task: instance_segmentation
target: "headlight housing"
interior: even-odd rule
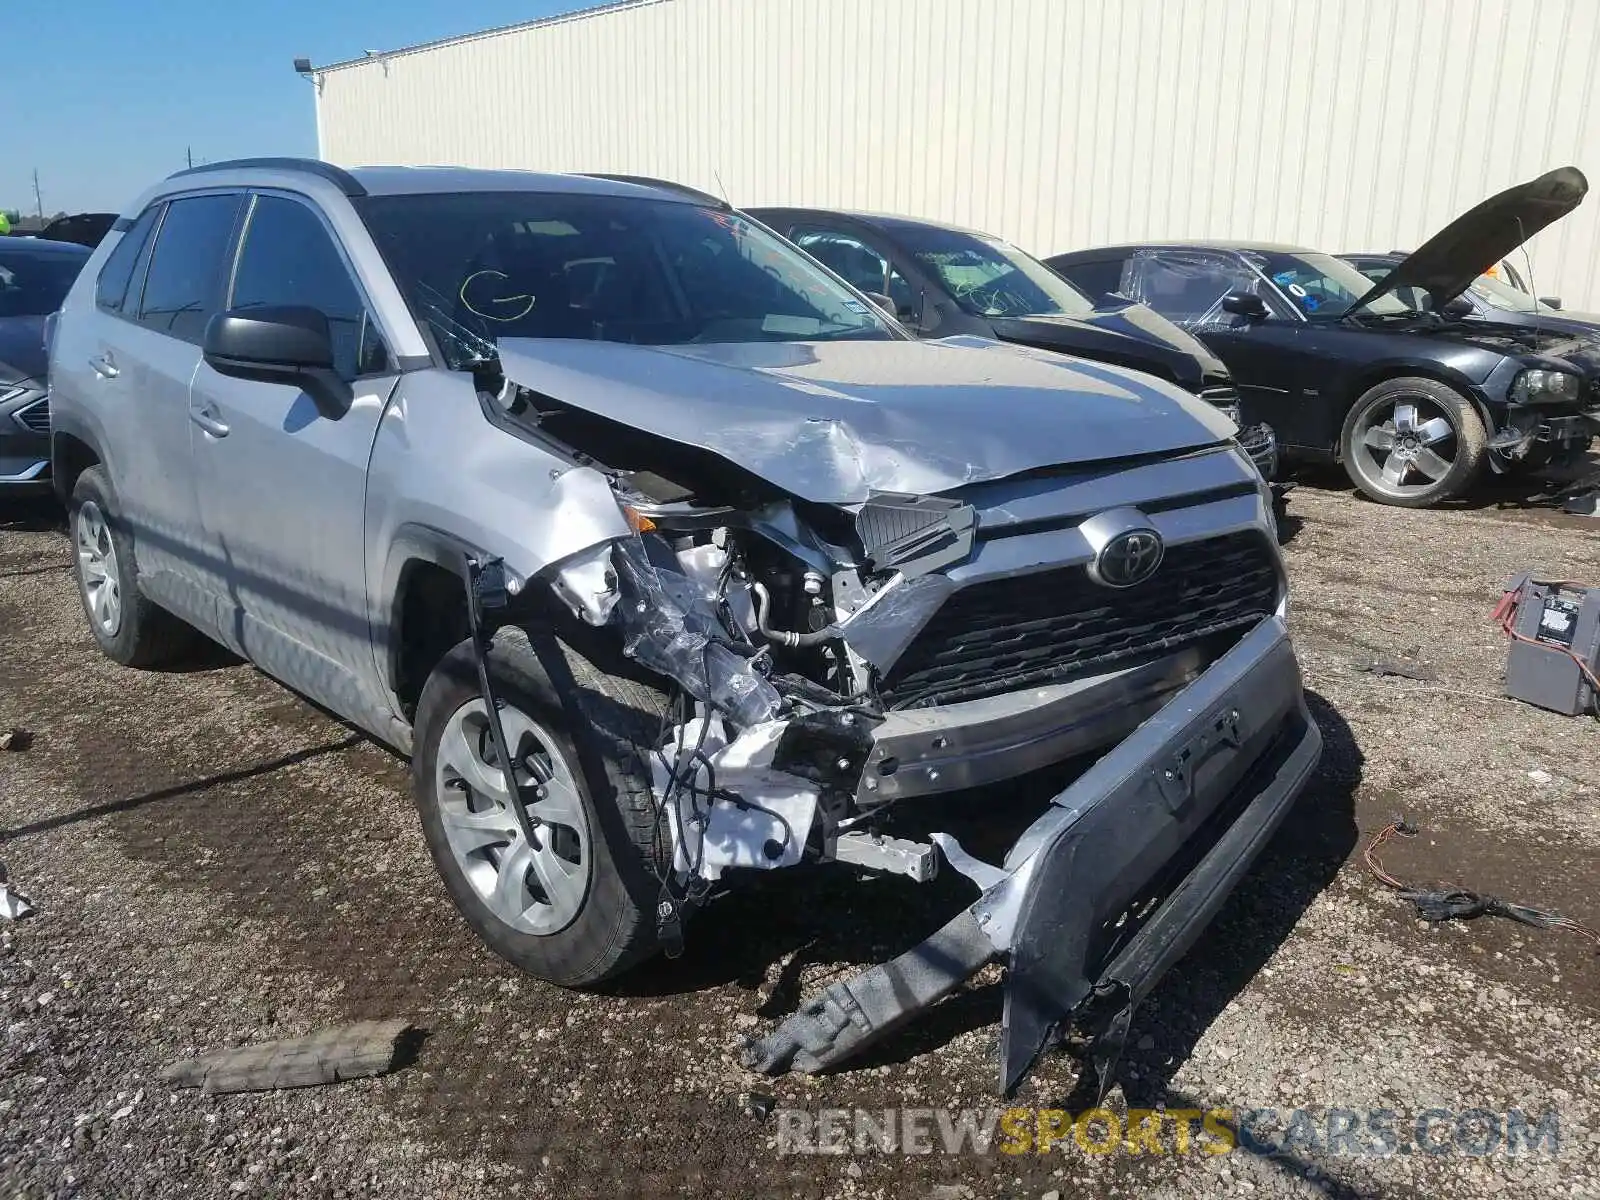
[[[1548,369],[1528,369],[1520,372],[1513,381],[1509,395],[1511,402],[1521,404],[1526,403],[1575,401],[1581,393],[1582,383],[1580,376],[1570,372]]]

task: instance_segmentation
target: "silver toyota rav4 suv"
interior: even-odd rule
[[[564,986],[594,985],[682,941],[688,919],[743,875],[818,865],[925,880],[944,867],[969,877],[981,894],[928,941],[823,993],[744,1052],[757,1070],[816,1069],[838,1062],[998,958],[1009,966],[1001,1084],[1009,1090],[1069,1028],[1114,1056],[1135,1006],[1202,929],[1286,813],[1321,752],[1285,629],[1285,582],[1266,488],[1222,415],[1176,388],[1135,372],[974,338],[918,342],[857,291],[757,223],[699,193],[596,177],[430,168],[343,169],[305,160],[242,160],[177,173],[127,209],[71,291],[52,333],[53,474],[69,510],[82,603],[95,639],[119,663],[153,666],[179,653],[198,630],[408,756],[423,833],[450,895],[482,940],[521,969]],[[917,821],[919,799],[996,784],[1089,751],[1101,753],[994,864]]]

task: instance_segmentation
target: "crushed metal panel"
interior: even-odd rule
[[[718,456],[805,500],[835,504],[862,503],[877,493],[929,495],[1042,467],[1193,449],[1227,440],[1234,426],[1211,406],[1171,385],[1144,374],[981,339],[721,343],[655,347],[596,341],[503,338],[497,347],[505,376],[558,402]]]
[[[1321,755],[1321,738],[1306,708],[1298,668],[1281,618],[1268,618],[1216,664],[1058,795],[1015,844],[1002,869],[977,861],[943,837],[951,865],[985,889],[976,902],[934,936],[895,959],[828,988],[767,1037],[746,1045],[742,1060],[752,1069],[818,1071],[835,1066],[952,992],[993,957],[1008,959],[1000,1084],[1003,1094],[1012,1093],[1042,1053],[1075,1018],[1089,1022],[1105,1088],[1135,1007],[1202,931],[1286,815]],[[1191,864],[1185,851],[1215,839]]]

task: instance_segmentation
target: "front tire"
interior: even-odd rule
[[[586,988],[613,978],[656,951],[655,910],[662,872],[670,860],[666,829],[657,820],[648,759],[668,700],[659,690],[608,672],[553,635],[507,627],[495,633],[488,666],[502,706],[501,721],[522,781],[543,793],[527,807],[537,824],[531,846],[516,823],[493,748],[470,641],[448,653],[426,683],[417,710],[411,785],[430,852],[451,899],[471,927],[494,952],[526,973],[562,986]]]
[[[179,660],[192,651],[200,635],[181,620],[144,597],[139,588],[132,540],[102,467],[90,467],[78,476],[69,503],[68,526],[74,549],[74,574],[89,627],[104,654],[125,666],[154,667]]]
[[[1479,477],[1487,457],[1487,436],[1483,422],[1469,399],[1453,388],[1436,380],[1420,377],[1400,377],[1381,382],[1360,396],[1347,416],[1339,441],[1344,465],[1352,482],[1366,495],[1385,504],[1417,508],[1428,507],[1463,494]]]

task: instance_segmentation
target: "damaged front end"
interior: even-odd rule
[[[1090,1039],[1104,1095],[1137,1005],[1196,939],[1283,819],[1320,757],[1321,737],[1304,703],[1299,673],[1281,618],[1262,624],[1050,803],[998,867],[976,861],[949,838],[937,839],[950,864],[982,889],[977,900],[927,940],[893,960],[828,988],[768,1036],[746,1046],[745,1066],[770,1073],[794,1068],[813,1073],[839,1065],[944,997],[992,960],[1007,965],[999,1088],[1009,1096],[1046,1048],[1074,1028]]]
[[[545,572],[553,594],[583,623],[615,629],[628,656],[676,685],[675,705],[651,754],[653,785],[673,865],[657,906],[659,942],[669,955],[681,946],[686,922],[730,873],[830,862],[926,882],[947,865],[975,882],[982,895],[928,942],[825,992],[746,1052],[746,1065],[764,1071],[829,1069],[881,1038],[997,959],[1008,965],[1002,1089],[1013,1090],[1046,1046],[1075,1026],[1093,1037],[1100,1057],[1114,1056],[1136,1004],[1196,937],[1282,818],[1320,754],[1284,623],[1284,585],[1267,483],[1237,445],[1030,472],[929,496],[882,491],[832,504],[798,498],[657,441],[644,468],[605,471],[633,534],[591,547]],[[998,866],[977,861],[942,833],[918,842],[890,835],[888,817],[923,797],[994,784],[1105,746],[1114,747],[1047,807]]]

